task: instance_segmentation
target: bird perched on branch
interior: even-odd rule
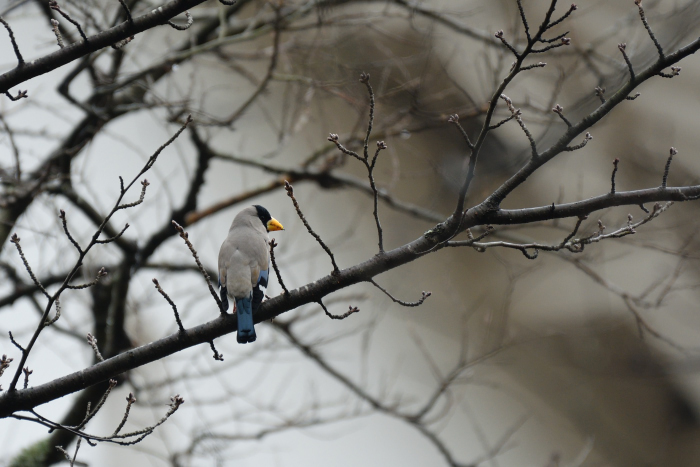
[[[222,312],[226,312],[229,306],[228,297],[234,299],[237,316],[237,343],[248,343],[256,340],[256,334],[254,329],[253,314],[262,301],[264,294],[260,287],[267,287],[268,281],[270,256],[269,258],[268,232],[283,230],[283,226],[271,216],[267,209],[259,205],[254,205],[243,210],[237,214],[232,223],[227,236],[220,249],[218,261],[220,296],[222,303]]]

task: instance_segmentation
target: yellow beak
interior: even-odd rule
[[[267,222],[267,226],[266,226],[268,231],[277,231],[284,230],[284,228],[280,222],[273,218]]]

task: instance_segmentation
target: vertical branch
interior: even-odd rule
[[[657,50],[659,55],[660,60],[664,60],[665,56],[663,49],[652,30],[646,18],[644,10],[642,6],[642,0],[635,0],[635,4],[638,6],[639,12],[640,17],[642,22]]]
[[[281,274],[278,267],[274,253],[274,250],[277,244],[274,238],[269,241],[270,251],[270,257],[273,268],[276,274],[278,280],[283,290],[285,295],[289,295],[289,292],[282,279]]]
[[[663,175],[662,182],[662,188],[666,189],[667,185],[667,181],[670,168],[672,162],[673,156],[677,154],[677,150],[673,147],[671,147],[669,152],[669,156],[667,159]]]
[[[340,271],[337,265],[333,254],[326,244],[323,241],[318,234],[316,234],[309,224],[301,210],[297,201],[294,195],[293,186],[287,181],[285,181],[285,188],[289,197],[290,197],[296,210],[298,215],[307,229],[308,232],[314,237],[324,250],[329,256],[331,260],[333,266],[333,270],[332,274],[336,275],[340,273]]]
[[[375,104],[375,99],[373,90],[369,81],[371,75],[363,72],[360,76],[360,82],[364,83],[367,88],[370,99],[370,107],[369,118],[366,135],[363,144],[363,155],[361,156],[355,152],[344,147],[339,141],[338,135],[331,133],[327,140],[333,142],[340,151],[345,154],[354,157],[364,164],[368,172],[368,177],[373,195],[373,212],[378,234],[378,254],[381,255],[385,253],[383,245],[383,232],[378,215],[378,200],[379,196],[374,177],[374,171],[379,154],[382,150],[388,148],[384,141],[378,141],[376,150],[373,157],[370,162],[369,155],[369,149],[368,145],[373,125]]]
[[[178,312],[177,308],[175,304],[169,296],[162,288],[156,278],[151,279],[157,290],[164,298],[172,308],[174,313],[175,319],[179,329],[180,334],[186,332]]]
[[[80,35],[84,41],[84,43],[88,43],[88,39],[80,24],[69,15],[63,11],[55,0],[49,0],[49,6],[51,9],[56,11],[68,21],[74,25],[77,29]]]
[[[189,241],[188,234],[175,220],[170,221],[178,232],[180,237],[184,240],[188,248],[192,254],[198,267],[200,272],[204,278],[207,285],[211,294],[215,300],[219,309],[222,310],[222,304],[221,300],[218,296],[212,285],[210,277],[201,263],[198,256],[197,252],[194,248],[193,244]]]
[[[371,85],[369,81],[370,77],[369,73],[362,72],[360,76],[360,80],[367,88],[369,95],[370,99],[369,118],[367,130],[363,146],[363,153],[366,160],[369,158],[368,147],[369,140],[373,125],[374,114],[375,104],[375,99],[373,90]]]
[[[379,254],[384,254],[383,239],[383,232],[378,215],[378,189],[377,189],[373,174],[377,158],[381,150],[388,148],[384,141],[378,141],[376,151],[371,163],[368,167],[368,175],[371,188],[373,192],[373,207],[374,205],[373,213],[375,220],[378,236],[378,242]]]
[[[618,168],[619,160],[617,157],[613,162],[614,167],[612,172],[611,179],[611,189],[610,194],[614,195],[616,191],[616,175]]]

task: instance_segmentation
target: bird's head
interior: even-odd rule
[[[267,209],[259,205],[254,205],[257,212],[258,217],[266,228],[268,232],[274,231],[285,230],[281,223],[272,217]]]

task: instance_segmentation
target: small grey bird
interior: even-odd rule
[[[260,287],[267,287],[269,271],[269,257],[268,232],[283,230],[283,226],[271,216],[267,209],[259,205],[254,205],[243,210],[237,214],[232,223],[227,236],[220,249],[218,261],[220,294],[222,303],[222,312],[226,312],[229,306],[228,297],[234,299],[238,322],[237,339],[238,343],[246,343],[256,341],[256,336],[252,313],[257,309],[262,301],[264,294]]]

